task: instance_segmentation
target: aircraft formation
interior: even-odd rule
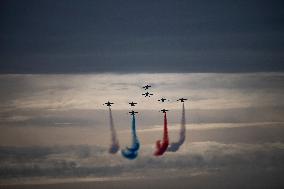
[[[180,137],[178,141],[170,144],[169,141],[168,131],[167,124],[167,113],[169,110],[163,108],[158,112],[162,112],[164,115],[164,121],[163,136],[162,140],[157,140],[156,143],[156,150],[154,153],[155,156],[159,156],[163,155],[166,151],[174,152],[178,150],[185,140],[185,113],[184,102],[189,99],[184,98],[176,99],[182,103],[182,117],[181,122]],[[136,131],[136,124],[135,115],[139,113],[138,112],[132,109],[129,113],[131,115],[132,119],[131,125],[132,137],[132,142],[131,147],[125,147],[125,148],[121,150],[121,155],[126,158],[129,159],[133,159],[137,158],[139,149],[140,148],[140,144]],[[114,127],[112,115],[111,111],[111,107],[114,103],[109,101],[103,104],[109,107],[110,122],[111,138],[111,143],[109,151],[109,153],[114,154],[118,152],[119,150],[119,145],[118,141]],[[145,97],[150,97],[155,95],[147,90],[153,86],[146,84],[148,85],[146,85],[142,87],[146,92],[141,94]],[[163,97],[157,101],[164,103],[169,101],[171,101],[167,99]],[[128,103],[130,106],[134,108],[138,103],[133,101]]]

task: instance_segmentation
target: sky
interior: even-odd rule
[[[0,187],[19,188],[38,188],[28,184],[41,184],[42,188],[52,186],[44,184],[67,184],[56,188],[118,188],[133,188],[133,183],[139,188],[209,188],[283,188],[284,161],[284,100],[284,14],[282,1],[264,1],[260,0],[236,1],[153,0],[135,1],[126,0],[82,1],[64,0],[38,1],[0,0]],[[120,150],[131,144],[131,116],[127,113],[133,109],[138,112],[136,119],[137,136],[140,142],[140,147],[137,159],[131,161],[122,157],[120,153],[110,154],[111,138],[108,107],[103,104],[107,101],[115,102],[112,108],[113,123]],[[161,157],[153,157],[156,141],[163,136],[163,114],[159,112],[162,108],[169,109],[167,116],[170,143],[179,141],[181,125],[185,126],[185,141],[176,152],[167,152]],[[185,103],[185,124],[182,122],[182,104],[176,100],[182,97],[189,99]],[[141,87],[147,84],[152,86],[148,91],[154,94],[149,99],[141,95],[146,91]],[[128,106],[131,100],[138,103],[135,107]],[[164,103],[157,101],[163,97],[169,100]]]
[[[130,120],[128,113],[133,109],[139,112],[137,116],[138,132],[148,133],[148,140],[155,140],[151,132],[161,131],[162,125],[162,115],[158,110],[165,108],[171,110],[168,114],[169,130],[177,131],[181,120],[181,104],[176,101],[180,97],[191,99],[185,103],[188,123],[196,126],[187,126],[191,129],[205,129],[220,128],[235,127],[241,127],[247,124],[251,129],[251,125],[275,123],[283,122],[284,104],[282,100],[284,96],[284,73],[237,73],[233,74],[207,73],[176,74],[165,73],[163,74],[104,74],[32,75],[0,75],[0,92],[2,101],[0,105],[0,126],[2,131],[0,135],[0,145],[24,147],[38,145],[42,146],[65,145],[96,145],[108,147],[109,143],[109,129],[108,110],[104,103],[109,100],[115,103],[112,107],[114,120],[118,132],[122,134],[129,134]],[[152,87],[151,91],[154,95],[150,98],[141,95],[146,90],[142,89],[143,82],[151,82]],[[162,97],[170,100],[165,103],[157,102]],[[132,101],[139,103],[134,107],[130,107],[128,103]],[[125,136],[119,139],[127,141]]]
[[[284,2],[275,0],[271,1],[254,0],[242,1],[230,1],[224,0],[212,1],[208,0],[202,1],[173,0],[133,1],[124,0],[108,1],[75,1],[71,0],[49,1],[37,1],[1,0],[0,5],[0,73],[91,73],[114,72],[122,73],[135,72],[149,72],[153,73],[176,72],[264,72],[269,71],[278,72],[284,70],[283,62],[284,38],[283,34],[284,28],[283,24],[284,16],[283,10]]]
[[[270,73],[167,73],[113,74],[4,74],[0,75],[0,92],[2,101],[0,105],[0,185],[8,185],[12,188],[27,187],[31,184],[50,184],[75,182],[75,186],[66,184],[66,188],[79,188],[85,186],[112,188],[117,187],[116,182],[125,188],[132,188],[134,183],[143,188],[150,183],[151,188],[176,186],[208,188],[204,183],[215,183],[211,188],[282,187],[284,147],[283,124],[284,105],[282,100],[284,96],[283,89],[284,73]],[[120,153],[114,154],[107,153],[111,143],[110,123],[107,107],[102,104],[109,99],[113,102],[112,113],[120,150],[131,144],[131,116],[127,113],[132,109],[139,112],[136,116],[137,135],[141,146],[137,160],[128,160],[122,157]],[[161,157],[153,156],[156,141],[162,137],[163,127],[163,114],[157,110],[164,108],[168,108],[168,125],[170,142],[178,141],[180,129],[182,104],[176,101],[180,96],[191,99],[185,103],[186,133],[186,140],[177,152],[167,152]],[[151,82],[153,97],[147,98],[141,95],[144,91],[143,82]],[[157,101],[161,96],[171,100],[163,104]],[[138,103],[134,108],[127,104],[132,100]]]

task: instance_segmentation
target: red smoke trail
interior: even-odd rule
[[[156,150],[154,154],[156,156],[160,156],[164,154],[164,153],[167,149],[169,142],[168,132],[167,127],[167,119],[166,112],[164,112],[164,130],[163,141],[161,144],[161,140],[157,140],[156,143]]]

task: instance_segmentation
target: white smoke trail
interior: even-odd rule
[[[183,102],[182,111],[181,126],[179,136],[179,140],[176,142],[171,143],[168,149],[167,150],[167,151],[174,152],[178,151],[178,150],[180,147],[184,142],[185,141],[186,129],[185,124],[186,126],[185,110],[184,104]]]
[[[109,114],[110,124],[111,140],[111,144],[109,149],[109,153],[114,154],[118,152],[119,148],[119,143],[117,137],[116,131],[114,125],[112,113],[110,106],[109,108]]]

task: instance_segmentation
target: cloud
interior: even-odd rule
[[[102,103],[108,100],[113,100],[116,104],[114,109],[128,109],[127,101],[134,100],[139,102],[137,108],[142,109],[156,109],[159,104],[158,102],[143,98],[141,88],[145,83],[149,83],[153,85],[152,92],[154,92],[153,100],[163,96],[173,100],[167,106],[172,109],[180,109],[174,102],[176,98],[183,96],[191,99],[190,104],[190,109],[216,109],[241,108],[271,106],[283,106],[280,100],[283,96],[283,83],[284,78],[282,73],[252,73],[250,74],[120,74],[101,74],[79,75],[1,75],[0,80],[2,105],[1,103],[1,112],[10,110],[21,109],[53,109],[58,110],[81,109],[104,109]]]
[[[69,123],[74,126],[100,128],[108,125],[107,118],[108,110],[101,110],[81,109],[59,110],[30,109],[24,110],[13,110],[2,114],[0,118],[1,122],[0,126],[35,126],[39,127],[46,126],[44,127],[63,126],[68,126],[63,123]],[[283,116],[284,108],[280,107],[269,107],[225,109],[207,109],[209,110],[192,109],[189,103],[186,110],[186,113],[187,120],[189,124],[222,123],[242,123],[277,122],[283,122],[284,120]],[[161,113],[156,110],[142,110],[136,109],[139,111],[137,118],[138,129],[151,129],[153,126],[162,124]],[[116,121],[119,128],[124,129],[129,127],[129,119],[128,110],[117,110],[114,105],[113,114],[118,118]],[[181,114],[180,110],[170,110],[168,117],[169,125],[172,126],[180,122],[180,118]]]
[[[283,143],[244,144],[246,143],[227,144],[212,142],[198,142],[192,143],[176,153],[166,153],[163,157],[157,158],[152,155],[154,148],[151,146],[145,146],[139,157],[134,162],[126,160],[118,155],[108,155],[107,148],[92,146],[30,147],[26,148],[0,147],[0,156],[1,160],[0,169],[0,180],[16,177],[28,178],[37,176],[54,177],[62,176],[67,177],[87,176],[108,177],[123,177],[133,175],[150,177],[158,174],[160,178],[167,177],[168,173],[175,177],[180,177],[186,172],[193,174],[204,170],[210,171],[216,169],[220,170],[225,169],[233,171],[235,168],[242,169],[246,172],[255,170],[259,167],[266,169],[282,170],[281,166],[283,162],[284,155],[283,151],[284,147]]]

